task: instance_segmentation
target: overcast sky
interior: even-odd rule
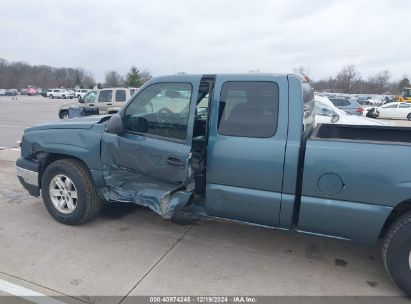
[[[42,64],[60,67],[82,67],[92,72],[98,81],[103,81],[105,70],[116,70],[124,75],[132,64],[150,70],[153,75],[160,75],[183,71],[189,73],[245,72],[258,69],[262,72],[291,72],[294,67],[302,65],[310,69],[312,77],[317,80],[337,73],[345,64],[355,64],[364,78],[383,70],[389,70],[395,79],[404,74],[411,75],[411,29],[410,24],[411,0],[347,0],[343,1],[311,0],[255,0],[251,1],[231,0],[128,0],[122,1],[84,0],[56,1],[38,0],[34,1],[0,0],[0,56],[10,61],[23,61],[33,64]]]

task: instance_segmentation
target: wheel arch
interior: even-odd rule
[[[396,206],[394,208],[389,215],[381,229],[379,237],[382,238],[386,233],[388,229],[395,220],[401,216],[409,211],[411,211],[411,198],[400,203]]]
[[[88,165],[81,158],[71,155],[67,154],[53,153],[43,153],[41,156],[41,164],[39,174],[39,186],[41,189],[41,182],[43,174],[47,167],[53,162],[63,159],[73,159],[79,161],[87,170],[91,175],[91,171]]]

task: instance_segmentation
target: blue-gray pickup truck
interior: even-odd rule
[[[383,239],[382,256],[390,277],[406,294],[411,295],[411,167],[410,156],[411,132],[404,128],[372,126],[321,125],[314,128],[314,95],[310,85],[296,75],[252,74],[221,75],[174,75],[152,79],[127,101],[118,114],[71,119],[33,127],[25,130],[21,145],[21,156],[17,162],[17,175],[23,186],[34,196],[41,195],[48,211],[57,221],[71,225],[81,224],[97,213],[103,204],[111,202],[128,202],[148,207],[165,218],[183,222],[202,217],[210,217],[232,220],[267,227],[293,230],[371,245]]]

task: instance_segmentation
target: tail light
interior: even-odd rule
[[[363,113],[363,109],[364,108],[361,107],[357,108],[356,112]]]

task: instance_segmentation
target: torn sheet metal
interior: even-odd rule
[[[163,182],[151,177],[133,172],[123,168],[113,168],[102,172],[106,183],[109,188],[108,195],[108,199],[112,201],[117,201],[130,202],[150,208],[164,218],[170,219],[172,216],[176,207],[180,205],[185,205],[189,200],[194,190],[194,186],[193,177],[187,179],[191,181],[186,184],[176,184]]]
[[[103,176],[108,189],[103,193],[107,200],[116,201],[131,202],[140,205],[148,207],[163,217],[168,219],[171,218],[176,207],[186,205],[194,191],[194,177],[191,162],[190,146],[178,145],[169,142],[155,141],[151,142],[147,140],[143,141],[116,136],[114,137],[109,134],[104,134],[102,140],[101,158],[104,165]],[[184,166],[180,168],[172,168],[167,163],[167,159],[169,155],[177,155],[180,159],[184,160]]]

